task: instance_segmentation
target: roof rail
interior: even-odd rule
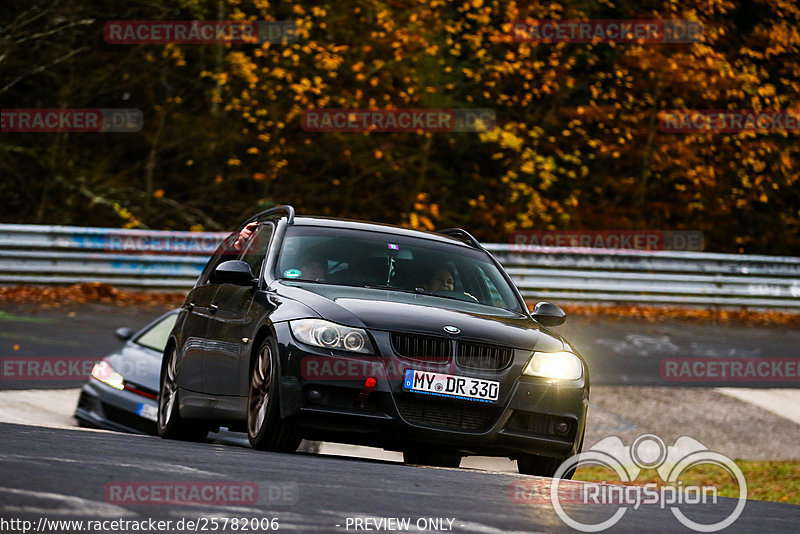
[[[479,243],[475,237],[465,230],[460,228],[448,228],[441,230],[437,231],[437,233],[453,237],[462,241],[463,242],[481,250],[484,250],[483,246]]]
[[[287,214],[288,220],[288,224],[294,223],[295,211],[292,205],[280,205],[268,209],[258,213],[248,219],[245,224],[252,222],[265,216],[273,213],[284,212]]]

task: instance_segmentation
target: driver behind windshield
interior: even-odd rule
[[[315,259],[307,259],[302,262],[300,268],[300,278],[308,280],[316,280],[323,279],[327,274],[327,261],[319,259]]]
[[[430,293],[434,293],[444,291],[454,291],[454,276],[449,267],[443,266],[434,271],[433,275],[428,279],[424,285],[425,290]]]

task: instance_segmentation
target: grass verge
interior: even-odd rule
[[[800,461],[766,461],[734,460],[742,471],[748,486],[747,497],[751,500],[771,501],[781,503],[800,504]],[[734,478],[721,468],[709,465],[700,465],[690,469],[679,478],[684,487],[688,485],[705,486],[715,486],[720,497],[738,497],[739,490]],[[572,480],[599,482],[605,481],[610,484],[620,484],[618,477],[608,468],[593,466],[580,466]],[[649,469],[641,472],[635,481],[625,485],[642,485],[653,482],[659,486],[665,485],[655,470]]]

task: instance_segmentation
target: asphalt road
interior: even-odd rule
[[[800,380],[786,381],[733,381],[719,380],[689,383],[662,379],[661,363],[664,358],[700,358],[721,360],[743,358],[790,358],[800,361],[800,328],[778,326],[748,326],[732,322],[723,324],[700,321],[678,320],[650,323],[640,320],[602,317],[575,317],[553,330],[564,335],[584,356],[588,362],[593,385],[775,387],[800,388]],[[165,310],[155,308],[147,309],[94,304],[71,305],[58,308],[44,309],[36,305],[2,303],[0,307],[0,357],[17,357],[76,356],[100,358],[121,345],[112,334],[120,325],[138,329]],[[0,376],[0,389],[68,388],[80,386],[84,380],[34,381],[9,380]]]
[[[152,520],[173,521],[169,528],[138,529],[83,523],[83,531],[126,532],[168,531],[245,532],[241,522],[235,529],[231,518],[259,519],[258,533],[278,525],[278,530],[308,532],[416,531],[482,533],[571,531],[545,496],[551,480],[498,471],[491,463],[460,470],[408,466],[388,461],[321,454],[277,455],[223,443],[192,444],[166,441],[158,438],[69,428],[69,421],[52,428],[0,423],[0,532],[23,532],[28,526],[41,532],[76,532],[76,525],[42,523],[45,519],[81,521]],[[753,451],[763,451],[767,458],[794,457],[800,426],[775,413],[706,388],[674,388],[687,384],[663,382],[658,374],[661,358],[694,354],[698,357],[797,357],[800,333],[790,328],[708,324],[688,321],[653,323],[622,319],[573,317],[558,329],[588,358],[593,380],[592,428],[597,439],[614,433],[628,443],[644,432],[654,432],[670,441],[681,434],[698,438],[711,449],[735,457],[752,457]],[[102,356],[120,346],[112,332],[119,326],[138,328],[163,311],[155,308],[139,309],[90,304],[44,309],[34,305],[0,305],[0,357]],[[112,493],[156,482],[158,487],[227,487],[254,490],[258,498],[243,502],[205,501],[199,504],[120,502]],[[799,506],[748,501],[742,514],[725,532],[794,532],[800,521]],[[669,506],[643,505],[637,509],[629,505],[621,520],[605,532],[693,532],[680,523]],[[691,519],[703,524],[718,522],[732,512],[737,500],[720,499],[719,503],[679,507]],[[564,508],[572,518],[590,525],[611,517],[619,505],[565,503]],[[1,401],[5,420],[29,422],[31,416],[12,417],[16,411],[31,408],[33,415],[45,413],[24,397],[48,392],[7,391]],[[0,389],[57,389],[78,387],[84,379],[54,381],[0,380]],[[610,387],[614,385],[658,385],[671,387]],[[772,435],[769,448],[758,437]],[[388,519],[410,522],[406,529]],[[768,403],[776,393],[763,389]],[[782,382],[780,386],[798,387],[797,383]],[[75,399],[66,403],[70,413]],[[765,432],[752,432],[755,424]]]
[[[212,532],[242,532],[233,528],[232,518],[277,519],[279,530],[306,532],[360,532],[377,529],[382,518],[409,519],[409,528],[400,530],[395,523],[393,532],[419,532],[501,533],[510,532],[572,532],[555,513],[552,504],[535,499],[549,479],[502,473],[417,467],[379,461],[303,454],[282,455],[225,445],[172,442],[153,437],[0,424],[0,472],[4,473],[0,495],[0,519],[7,521],[2,532],[23,532],[10,527],[12,519],[52,528],[56,519],[77,521],[152,520],[172,521],[172,531],[187,531],[186,521],[200,521]],[[795,532],[800,519],[800,507],[748,500],[740,517],[724,532]],[[607,532],[692,532],[678,522],[668,506],[643,505],[638,509],[629,506],[621,520]],[[163,489],[160,497],[148,486],[148,493],[127,494],[127,488],[156,481],[161,488],[200,483],[202,487],[238,487],[241,493],[208,493],[202,503],[193,505],[152,503],[149,499],[164,499],[169,493]],[[719,503],[679,507],[690,519],[705,523],[719,522],[733,510],[736,499],[720,499]],[[618,509],[617,505],[567,504],[563,508],[573,518],[587,524],[607,519]],[[228,529],[221,529],[223,519],[229,518]],[[515,492],[521,484],[529,491]],[[183,529],[174,528],[183,519]],[[62,526],[61,532],[76,531]],[[130,503],[129,498],[145,500]],[[210,520],[217,519],[217,530]]]

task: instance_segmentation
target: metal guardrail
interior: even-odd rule
[[[221,233],[173,232],[61,226],[16,225],[0,224],[0,284],[68,284],[90,282],[100,282],[122,287],[152,288],[162,290],[186,290],[192,286],[217,245],[227,234]]]
[[[491,244],[485,246],[504,266],[526,298],[615,303],[641,303],[733,307],[800,309],[800,258],[689,252],[548,248],[544,247],[529,247],[523,252],[511,245]]]
[[[562,248],[485,244],[486,248],[502,263],[527,299],[534,300],[663,304],[800,310],[800,258],[665,251],[651,251]],[[172,232],[96,228],[0,224],[0,284],[67,284],[85,282],[102,282],[118,286],[168,290],[185,290],[191,287],[219,241],[225,237],[224,233]]]

